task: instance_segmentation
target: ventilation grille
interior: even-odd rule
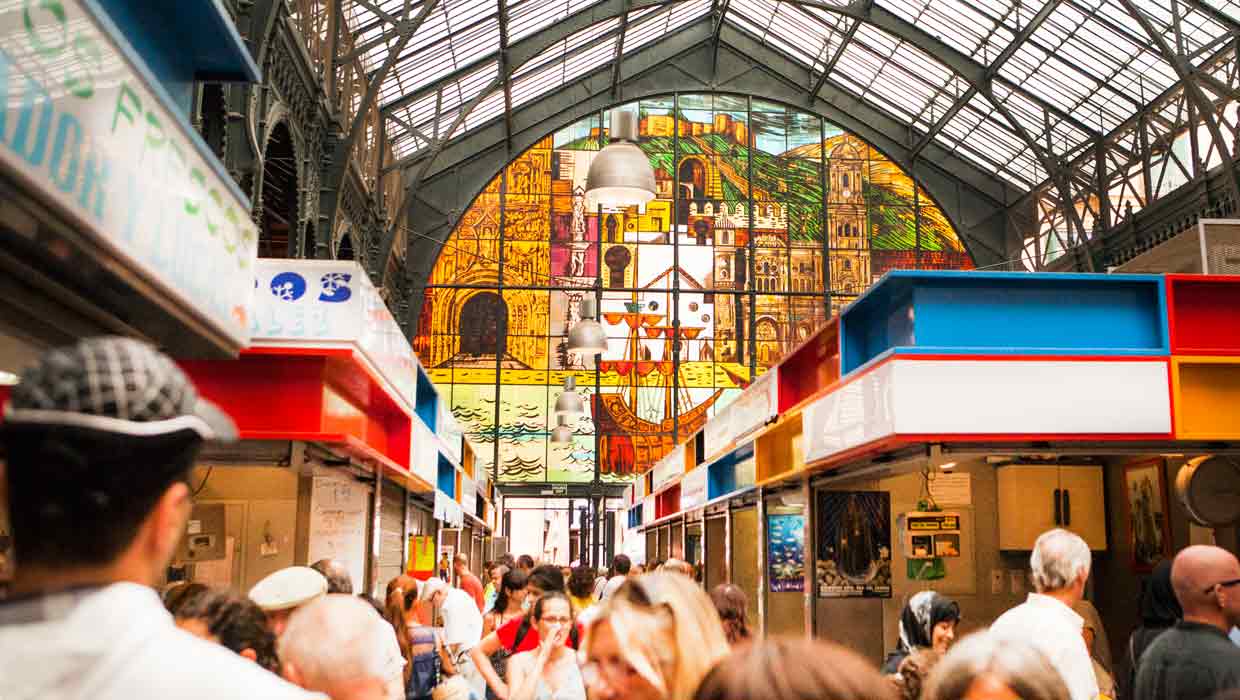
[[[1240,222],[1232,220],[1224,221],[1203,220],[1200,225],[1207,272],[1211,274],[1240,274]]]

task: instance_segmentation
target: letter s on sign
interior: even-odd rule
[[[351,290],[348,284],[351,280],[352,275],[348,273],[325,273],[320,280],[321,292],[318,299],[325,302],[336,303],[344,302],[351,298]]]

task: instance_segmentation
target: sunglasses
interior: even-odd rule
[[[1212,594],[1218,589],[1223,589],[1238,585],[1240,585],[1240,578],[1236,578],[1216,583],[1212,585],[1203,592],[1206,594]]]

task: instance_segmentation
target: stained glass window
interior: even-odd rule
[[[622,480],[640,473],[697,430],[757,377],[887,271],[896,268],[965,269],[973,264],[949,220],[912,178],[866,143],[816,116],[778,104],[734,95],[684,94],[642,100],[621,108],[638,112],[642,147],[656,174],[657,198],[645,206],[612,211],[587,211],[583,189],[590,163],[607,139],[608,114],[595,114],[550,135],[508,164],[474,201],[444,245],[424,295],[415,349],[478,448],[483,466],[495,465],[497,481],[584,482],[594,478],[596,455],[601,479]],[[593,293],[597,280],[601,286],[600,320],[610,340],[600,362],[567,352],[566,335],[584,295]],[[573,422],[574,438],[568,446],[550,443],[554,404],[566,376],[574,376],[588,414]]]

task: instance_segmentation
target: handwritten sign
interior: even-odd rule
[[[317,469],[312,484],[308,560],[315,561],[326,558],[336,559],[346,565],[355,586],[360,586],[364,580],[368,505],[370,498],[367,487],[346,475],[323,469]]]
[[[201,141],[171,107],[163,88],[146,82],[142,68],[131,62],[81,0],[14,3],[0,14],[0,169],[57,206],[91,244],[150,281],[156,288],[239,347],[248,343],[248,310],[257,245],[256,227],[249,217],[249,203]]]

